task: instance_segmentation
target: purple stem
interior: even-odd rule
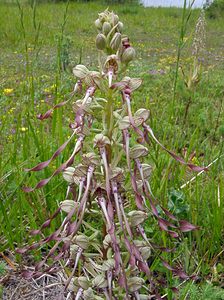
[[[131,173],[131,165],[130,161],[129,146],[129,133],[127,129],[124,129],[123,131],[123,135],[125,148],[127,163],[129,169],[130,175]]]
[[[85,177],[82,177],[82,178],[79,185],[79,192],[77,200],[78,203],[80,201],[83,189],[84,185]]]
[[[112,242],[112,246],[115,256],[114,255],[115,263],[115,276],[116,276],[120,275],[121,267],[122,269],[122,275],[120,276],[123,276],[126,293],[127,293],[127,282],[124,267],[123,269],[123,264],[120,252],[120,248],[115,234],[115,227],[113,221],[110,217],[107,211],[106,212],[104,207],[105,201],[105,199],[98,204],[102,205],[103,203],[103,209],[101,205],[101,207],[108,224],[110,224],[110,229],[107,230],[107,231],[110,235]]]
[[[98,202],[102,210],[107,222],[108,226],[108,230],[109,232],[112,226],[109,216],[107,212],[107,210],[105,200],[101,195],[99,198],[98,196]]]
[[[127,93],[123,92],[123,98],[125,99],[127,106],[128,110],[128,114],[130,122],[133,128],[138,135],[141,136],[141,137],[144,142],[144,134],[135,124],[135,122],[132,114],[131,107],[131,102],[130,93]]]
[[[122,220],[122,215],[125,223],[126,229],[131,239],[132,238],[133,238],[132,232],[129,224],[125,214],[122,202],[120,195],[118,195],[117,183],[113,181],[112,182],[112,186],[114,197],[115,202],[117,210],[119,221],[124,233],[123,221]]]
[[[71,281],[71,280],[75,273],[79,260],[82,254],[83,250],[82,248],[78,248],[78,250],[76,256],[75,262],[72,273],[70,275],[67,281],[66,282],[64,290],[66,290],[68,287]]]
[[[114,181],[112,181],[112,189],[114,197],[117,213],[120,225],[124,233],[124,229],[122,217],[119,205],[118,194],[117,183]]]
[[[136,300],[140,300],[139,292],[137,290],[136,292],[135,290],[134,295],[136,299]]]
[[[77,219],[70,225],[71,227],[71,229],[69,233],[70,235],[72,232],[72,238],[76,234],[82,222],[84,216],[86,205],[88,199],[88,195],[90,187],[92,176],[93,176],[94,168],[93,166],[89,166],[87,174],[87,179],[86,188],[83,196],[80,202],[80,205],[77,214]],[[79,221],[77,223],[77,221],[79,217]]]
[[[143,210],[142,203],[142,197],[139,193],[137,187],[136,179],[134,175],[132,173],[130,160],[129,147],[129,133],[127,129],[126,129],[124,130],[123,131],[123,135],[125,148],[126,154],[127,163],[129,170],[131,178],[131,181],[132,187],[134,191],[135,195],[135,199],[137,207],[141,210]]]
[[[107,160],[105,147],[101,147],[100,149],[100,153],[102,158],[105,170],[106,183],[106,187],[108,199],[110,199],[110,188],[109,173],[109,168]]]
[[[107,278],[108,284],[109,296],[111,300],[112,298],[112,278],[113,274],[112,276],[112,270],[108,270],[110,271],[107,271]]]
[[[81,288],[80,287],[75,298],[75,300],[77,300],[81,297],[83,293],[83,289]]]
[[[106,288],[105,289],[104,287],[103,292],[106,298],[106,300],[110,300],[111,299]]]
[[[152,249],[153,247],[149,241],[142,226],[140,225],[137,226],[137,227],[141,235],[145,241],[149,244]]]

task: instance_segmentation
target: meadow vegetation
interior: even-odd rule
[[[189,162],[202,166],[209,166],[209,170],[198,175],[175,161],[156,144],[152,142],[147,162],[153,166],[150,184],[153,193],[163,207],[168,207],[178,218],[187,220],[201,228],[197,231],[186,233],[176,251],[168,256],[168,261],[181,262],[186,273],[198,275],[197,283],[193,280],[181,285],[181,291],[177,299],[211,299],[223,299],[223,291],[211,285],[223,286],[222,274],[224,266],[223,255],[223,219],[224,207],[223,202],[224,184],[223,151],[224,122],[223,107],[224,86],[223,81],[224,64],[223,51],[223,41],[224,31],[222,18],[206,18],[206,37],[205,48],[200,58],[200,77],[192,89],[185,83],[193,67],[192,46],[196,25],[200,10],[186,11],[184,16],[182,9],[146,8],[134,5],[111,5],[110,9],[115,11],[125,25],[125,30],[137,52],[137,59],[128,66],[130,77],[140,77],[144,80],[141,88],[135,92],[132,105],[137,108],[142,106],[150,110],[150,125],[163,145],[177,153]],[[62,176],[57,176],[44,188],[27,194],[22,191],[22,186],[33,186],[40,180],[47,177],[68,158],[71,148],[66,149],[48,168],[39,173],[31,174],[23,171],[36,163],[49,159],[56,149],[67,140],[70,134],[68,124],[73,121],[73,113],[65,107],[55,110],[51,118],[43,122],[36,117],[53,106],[69,98],[75,84],[72,68],[81,63],[92,69],[98,64],[95,45],[96,30],[93,24],[98,12],[103,11],[107,6],[94,3],[59,3],[55,4],[45,3],[39,5],[0,3],[0,39],[1,43],[0,94],[1,123],[0,162],[0,223],[0,251],[6,254],[13,253],[15,264],[21,261],[20,255],[16,254],[14,250],[32,241],[28,233],[32,229],[37,229],[57,208],[65,196],[66,189]],[[146,232],[152,239],[160,239],[161,231],[149,219],[144,227]],[[53,232],[60,221],[54,220],[46,233]],[[153,267],[163,269],[156,257],[152,258],[154,263]],[[36,251],[33,259],[39,260],[42,251]],[[169,283],[177,287],[180,283],[177,278]],[[98,221],[90,217],[89,222],[95,226]],[[169,243],[164,232],[163,243]],[[132,202],[131,193],[128,199]],[[171,300],[173,296],[168,293]]]

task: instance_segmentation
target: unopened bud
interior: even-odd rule
[[[123,27],[124,27],[122,22],[119,21],[118,24],[117,28],[120,33],[122,33],[123,29]]]
[[[142,82],[142,79],[138,78],[131,78],[129,82],[129,87],[131,90],[132,91],[136,90],[137,89],[141,86]]]
[[[73,200],[65,200],[61,202],[60,205],[61,210],[67,213],[68,213],[73,209],[76,207],[77,207],[77,203]]]
[[[75,168],[74,175],[76,177],[80,177],[78,178],[85,177],[87,173],[87,167],[81,164],[80,164]]]
[[[78,235],[74,237],[72,241],[74,243],[84,250],[88,248],[89,244],[89,238],[87,236],[83,235]]]
[[[99,20],[102,22],[100,23],[104,23],[108,18],[109,13],[108,10],[103,11],[105,12],[99,13]]]
[[[121,44],[121,34],[117,32],[116,32],[113,37],[110,43],[110,48],[111,46],[112,50],[117,51],[119,48]]]
[[[149,246],[145,246],[143,247],[142,247],[139,249],[141,254],[143,258],[143,260],[146,260],[144,261],[148,260],[148,259],[151,255],[151,248]]]
[[[100,20],[98,18],[97,21],[96,19],[94,23],[97,29],[100,30],[102,29],[102,24]]]
[[[77,282],[78,280],[78,285],[85,290],[87,290],[89,287],[89,283],[88,279],[84,276],[79,276]]]
[[[112,25],[113,26],[114,26],[119,22],[119,18],[118,15],[117,15],[112,12],[111,14],[110,12],[109,19],[109,20]]]
[[[76,113],[79,109],[82,104],[82,101],[84,100],[80,99],[78,100],[77,101],[73,103],[73,107],[72,107],[74,112]]]
[[[123,78],[119,84],[118,89],[125,89],[123,88],[127,87],[132,91],[133,91],[139,88],[142,83],[142,79],[138,78],[131,78],[127,76]]]
[[[70,183],[74,183],[74,179],[73,177],[75,169],[76,168],[70,167],[69,167],[65,169],[62,175],[63,175],[63,177],[66,181]]]
[[[141,192],[143,187],[143,183],[142,180],[137,180],[136,182],[138,190],[139,191]]]
[[[146,241],[142,240],[134,240],[134,244],[138,247],[139,247],[139,248],[147,245]]]
[[[110,31],[112,27],[111,26],[109,22],[104,22],[103,24],[102,31],[105,36],[107,36],[107,35]]]
[[[83,65],[77,65],[74,69],[73,67],[73,72],[74,76],[81,79],[85,78],[85,77],[89,72],[89,70]]]
[[[107,234],[104,239],[103,241],[103,245],[105,249],[109,247],[111,243],[111,236],[108,234]]]
[[[148,154],[148,150],[147,147],[146,147],[142,145],[139,144],[134,146],[130,149],[130,158],[135,159],[140,158],[138,157],[146,156]]]
[[[79,250],[80,249],[78,245],[74,245],[74,244],[70,246],[70,255],[73,260],[75,258],[77,253]]]
[[[143,121],[143,119],[138,117],[134,117],[134,123],[136,127],[140,127],[138,126],[142,125]]]
[[[121,57],[121,62],[127,64],[135,58],[136,53],[134,48],[133,47],[129,47],[125,49]]]
[[[142,108],[138,110],[137,110],[134,115],[134,117],[139,118],[141,118],[144,122],[148,119],[150,114],[149,110]]]
[[[137,211],[135,210],[128,213],[128,214],[131,226],[134,227],[144,222],[147,217],[147,214],[146,213],[142,211]]]
[[[123,130],[129,128],[130,126],[130,121],[129,116],[125,116],[123,119],[119,120],[119,129]]]
[[[141,167],[142,165],[142,170],[144,179],[148,179],[151,175],[152,171],[152,166],[151,166],[148,164],[142,164]],[[141,179],[141,177],[138,171],[136,178],[137,176],[137,179]]]
[[[119,22],[119,18],[118,15],[114,14],[114,18],[113,16],[114,20],[114,25],[115,25]]]
[[[89,72],[85,78],[84,79],[85,84],[90,87],[91,86],[95,86],[95,85],[99,86],[100,85],[101,77],[100,73],[96,71],[89,71]]]
[[[93,279],[92,284],[94,287],[99,288],[106,288],[108,285],[107,281],[104,276],[105,275],[99,274],[101,275],[98,275]]]
[[[96,38],[96,46],[98,50],[104,50],[106,46],[106,37],[101,33],[99,33]]]
[[[117,167],[116,167],[111,170],[111,172],[112,170],[110,178],[112,181],[112,179],[117,181],[118,182],[122,182],[124,179],[124,172],[121,168]]]
[[[145,282],[146,281],[142,278],[135,276],[136,277],[128,278],[127,281],[128,288],[130,292],[134,292],[140,289]]]
[[[83,292],[83,296],[84,300],[95,300],[94,294],[92,288],[89,288]]]
[[[92,165],[99,165],[99,159],[98,155],[94,154],[96,153],[91,152],[91,153],[84,154],[82,157],[83,161],[83,164],[87,166]]]
[[[102,271],[106,271],[111,270],[114,268],[115,264],[115,263],[114,259],[110,258],[112,259],[109,259],[103,263],[102,267]]]
[[[141,125],[148,119],[149,115],[149,111],[145,109],[139,109],[134,115],[134,122],[137,127]]]
[[[107,145],[110,145],[110,141],[108,137],[103,135],[104,134],[97,134],[94,139],[94,145],[99,147],[103,147]]]

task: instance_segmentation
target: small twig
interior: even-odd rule
[[[12,300],[14,296],[19,288],[21,284],[22,283],[19,283],[13,292],[9,300]]]
[[[37,287],[38,288],[40,288],[40,285],[37,284],[36,279],[35,281],[32,277],[32,280]]]
[[[66,300],[69,300],[71,295],[71,292],[69,292],[66,298]]]
[[[44,287],[42,287],[33,291],[32,292],[25,295],[23,296],[26,297],[33,295],[34,292],[38,292],[43,290],[44,289],[48,289],[55,286],[62,285],[64,284],[60,282],[56,282],[58,283],[53,283]]]
[[[43,281],[43,290],[42,294],[43,296],[43,300],[45,300],[45,284],[46,286],[45,281],[46,278],[44,278]]]
[[[53,278],[54,278],[56,277],[49,274],[45,273],[47,274],[44,274],[39,277],[38,278],[38,282],[41,278],[45,277],[50,278],[48,277]],[[47,266],[47,265],[46,264],[46,266]]]

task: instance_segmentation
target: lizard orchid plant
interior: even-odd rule
[[[62,266],[71,270],[65,285],[65,291],[69,291],[74,299],[162,299],[159,292],[165,278],[154,274],[150,269],[149,259],[154,252],[164,266],[176,276],[186,280],[189,276],[179,267],[172,267],[163,257],[163,252],[174,251],[162,245],[158,245],[147,236],[144,230],[144,221],[149,218],[158,224],[159,228],[167,234],[171,240],[178,242],[182,232],[187,232],[198,228],[184,220],[179,220],[170,212],[161,206],[152,194],[149,181],[152,168],[147,162],[147,156],[152,142],[156,143],[177,161],[194,171],[199,172],[205,169],[187,162],[174,153],[165,148],[155,136],[150,126],[150,114],[147,109],[141,108],[134,112],[132,105],[132,96],[135,90],[139,88],[142,83],[141,79],[124,76],[128,65],[135,57],[135,51],[126,35],[123,35],[123,24],[117,15],[107,10],[99,14],[95,23],[98,33],[96,40],[96,46],[99,51],[99,71],[92,71],[83,65],[78,65],[73,69],[73,73],[77,80],[74,90],[74,95],[82,95],[73,104],[74,122],[70,124],[71,136],[53,155],[50,159],[28,170],[34,172],[42,170],[58,157],[68,144],[76,138],[76,144],[69,157],[49,178],[41,180],[34,188],[24,187],[26,193],[43,187],[57,174],[62,173],[64,178],[68,185],[65,199],[55,213],[37,230],[31,231],[32,235],[40,235],[43,229],[50,226],[52,220],[61,213],[63,220],[55,232],[33,244],[17,250],[22,253],[42,247],[49,242],[53,245],[42,261],[38,263],[33,271],[24,270],[24,274],[27,278],[38,277],[45,273],[54,273]],[[69,100],[57,105],[44,114],[37,117],[41,120],[49,118],[55,109],[66,104]],[[120,99],[118,108],[113,104]],[[93,217],[95,222],[90,222]],[[134,198],[134,203],[130,203]]]

